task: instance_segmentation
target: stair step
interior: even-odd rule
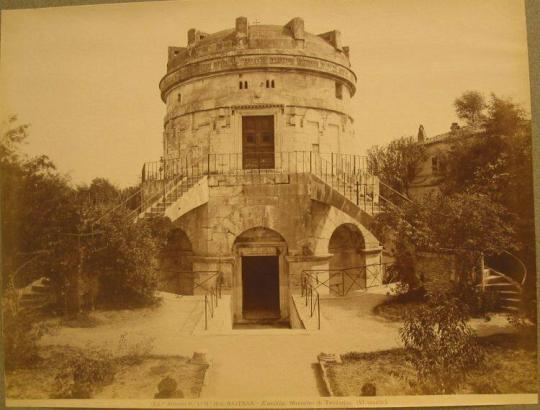
[[[490,276],[486,276],[485,279],[487,281],[494,281],[496,280],[503,281],[507,282],[508,280],[505,278],[501,276],[495,275],[488,275]]]
[[[26,299],[28,300],[21,300],[19,304],[22,307],[38,307],[47,304],[47,301],[41,300],[32,300]]]
[[[485,286],[488,287],[498,287],[509,286],[515,289],[517,288],[516,285],[513,284],[508,282],[498,282],[496,283],[486,283]]]
[[[505,310],[515,311],[519,311],[519,308],[512,306],[503,306],[502,309]]]
[[[21,295],[21,301],[30,300],[46,300],[48,299],[48,295],[47,294],[39,293],[26,293]]]
[[[510,297],[505,297],[500,299],[507,301],[518,302],[522,300],[520,298]]]
[[[20,314],[30,318],[35,318],[41,315],[42,313],[41,308],[42,310],[42,306],[37,306],[35,307],[22,307],[18,310]]]
[[[47,293],[51,292],[51,287],[47,285],[32,285],[31,290],[36,293]]]
[[[517,300],[506,300],[504,299],[500,301],[501,306],[514,306],[518,305],[518,307],[521,303],[521,301]]]

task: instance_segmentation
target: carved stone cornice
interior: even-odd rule
[[[342,81],[347,85],[353,95],[355,91],[356,76],[351,69],[336,62],[313,56],[286,54],[266,54],[255,53],[237,55],[221,56],[198,62],[190,62],[171,71],[164,76],[160,83],[161,96],[164,102],[169,89],[193,78],[225,73],[259,69],[278,68],[282,70],[305,71],[332,77]]]

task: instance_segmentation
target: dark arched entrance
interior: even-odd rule
[[[234,315],[236,321],[252,321],[279,320],[288,316],[286,309],[287,288],[284,256],[286,252],[286,243],[280,234],[268,228],[259,227],[250,229],[239,235],[235,241],[234,246],[236,257],[235,290],[235,302]]]

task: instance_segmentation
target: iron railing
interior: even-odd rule
[[[320,296],[318,292],[311,282],[306,277],[302,277],[301,286],[301,296],[305,298],[305,306],[308,307],[308,300],[309,304],[310,317],[314,317],[313,316],[316,311],[317,317],[317,321],[318,331],[321,327],[320,304]]]
[[[199,281],[194,279],[194,290],[200,288],[205,291],[204,298],[204,306],[205,330],[208,330],[208,321],[214,317],[215,310],[218,306],[218,302],[222,295],[223,274],[219,271],[193,271],[194,275],[199,274]],[[200,279],[200,275],[210,275],[202,280]]]
[[[327,184],[361,209],[373,215],[388,206],[400,206],[410,199],[378,180],[376,176],[369,174],[367,157],[358,155],[334,153],[321,153],[310,151],[293,151],[291,152],[229,153],[209,154],[202,156],[191,155],[145,163],[142,169],[142,188],[133,193],[119,204],[106,211],[94,224],[111,214],[120,207],[128,208],[134,219],[147,213],[160,215],[167,205],[174,202],[181,194],[195,184],[198,180],[207,175],[246,175],[255,178],[273,174],[282,174],[293,175],[308,174]],[[246,158],[252,165],[246,169]],[[270,154],[272,161],[268,160]]]
[[[188,156],[146,163],[143,167],[142,173],[143,185],[153,189],[144,189],[146,198],[142,199],[144,211],[146,205],[150,206],[162,198],[165,203],[167,194],[184,178],[200,178],[206,175],[223,175],[234,176],[238,175],[263,178],[268,175],[278,174],[297,175],[312,175],[331,187],[359,207],[372,214],[380,211],[379,200],[379,179],[367,172],[367,161],[366,157],[354,155],[331,153],[327,154],[307,151],[293,151],[295,152],[249,153],[231,153],[211,154],[201,157]],[[245,168],[247,155],[252,166]],[[268,160],[268,154],[272,154],[272,161]],[[266,166],[271,162],[272,167]]]
[[[324,168],[326,174],[336,174],[340,172],[347,174],[356,174],[367,173],[367,157],[349,154],[331,153],[320,153],[309,151],[292,151],[290,152],[266,152],[244,153],[212,153],[201,156],[193,155],[187,155],[175,158],[170,158],[144,163],[142,171],[142,181],[174,179],[177,175],[187,176],[195,175],[246,174],[252,173],[277,172],[297,174],[302,173],[313,173]]]
[[[394,264],[389,262],[369,264],[354,267],[335,269],[326,269],[304,270],[302,273],[302,281],[308,281],[315,290],[321,287],[326,287],[333,293],[341,296],[345,296],[352,290],[366,289],[384,283],[389,283],[397,278],[394,268]]]

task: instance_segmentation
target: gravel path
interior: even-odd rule
[[[93,328],[58,328],[54,334],[43,336],[41,344],[67,344],[83,347],[88,345],[105,346],[114,349],[122,336],[131,345],[143,344],[152,345],[152,353],[158,354],[191,356],[194,351],[206,351],[210,366],[202,396],[215,398],[296,397],[314,397],[324,395],[324,390],[320,385],[315,364],[319,353],[344,353],[350,351],[370,351],[390,349],[401,346],[399,339],[399,323],[387,321],[373,314],[372,309],[388,297],[382,292],[375,291],[342,298],[321,298],[322,331],[311,331],[296,329],[251,329],[214,331],[210,334],[194,330],[203,318],[203,303],[200,297],[182,297],[166,294],[160,306],[156,308],[133,311],[107,312],[96,312],[95,316],[103,323]],[[480,335],[509,331],[509,326],[503,317],[497,317],[488,322],[478,320],[472,322]],[[222,304],[219,309],[227,309],[226,304]]]

